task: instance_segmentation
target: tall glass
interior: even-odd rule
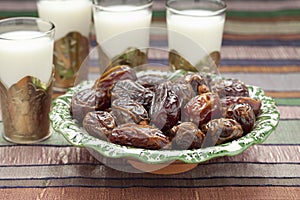
[[[54,23],[56,28],[54,56],[55,74],[55,80],[54,89],[57,91],[64,91],[70,87],[74,86],[74,82],[77,76],[80,66],[87,57],[89,53],[89,37],[91,21],[91,9],[92,2],[89,0],[38,0],[37,5],[39,17],[46,19]]]
[[[152,15],[152,8],[153,0],[93,0],[93,14],[96,34],[96,38],[97,42],[105,52],[110,59],[121,54],[129,48],[147,48],[149,45],[149,29],[144,29],[150,27],[151,23]],[[123,34],[124,37],[118,37],[118,39],[109,45],[105,45],[105,41],[112,37],[113,37],[119,34]],[[142,29],[139,31],[139,35],[131,34],[127,34],[125,33],[137,29]]]
[[[221,49],[225,19],[226,5],[224,1],[220,0],[187,0],[183,1],[177,0],[168,0],[166,4],[167,14],[167,27],[170,31],[168,35],[169,49],[175,51],[185,57],[190,59],[193,65],[201,63],[203,64],[204,55],[197,54],[194,49],[188,47],[184,44],[184,40],[179,39],[177,32],[182,34],[192,39],[207,52],[217,66],[219,66],[221,57],[220,53]]]
[[[49,137],[51,133],[49,130],[50,124],[48,115],[50,110],[52,97],[53,67],[54,25],[50,22],[37,18],[17,17],[19,18],[11,18],[0,20],[0,89],[2,113],[4,129],[4,138],[9,141],[17,143],[31,143],[40,141]]]

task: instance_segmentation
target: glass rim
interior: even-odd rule
[[[145,3],[146,4],[139,5],[122,10],[118,10],[110,7],[115,5],[112,5],[106,6],[100,5],[95,3],[95,1],[93,1],[92,7],[95,8],[103,10],[101,11],[113,12],[117,12],[122,13],[123,11],[123,13],[135,11],[143,10],[143,9],[151,7],[153,4],[153,0],[146,0]],[[124,5],[126,4],[121,4]],[[130,5],[129,3],[128,5]]]
[[[179,9],[172,7],[173,6],[170,4],[178,2],[180,1],[176,0],[167,0],[165,5],[168,12],[169,11],[170,11],[176,14],[178,14],[193,17],[203,17],[216,16],[225,13],[226,9],[227,9],[227,5],[225,1],[221,0],[205,0],[205,2],[214,3],[221,6],[220,7],[220,8],[216,10],[214,10],[208,13],[201,13],[197,14],[193,13],[188,13],[184,11],[188,9]],[[202,1],[194,1],[192,2],[196,2],[200,3]],[[187,1],[182,1],[179,3],[184,3]],[[187,2],[191,2],[193,1],[189,1]]]
[[[50,26],[48,30],[43,31],[39,30],[40,34],[32,36],[28,36],[23,38],[14,38],[2,36],[3,34],[4,33],[0,33],[0,40],[5,40],[9,41],[18,40],[28,40],[41,38],[46,36],[50,34],[52,33],[50,32],[54,32],[55,28],[55,26],[51,21],[47,20],[37,17],[12,17],[8,18],[2,19],[0,21],[0,25],[6,22],[15,21],[15,22],[20,21],[25,21],[23,20],[30,21],[35,21],[49,24]],[[15,25],[17,26],[20,25],[16,23]],[[9,32],[13,32],[11,31],[6,31]]]

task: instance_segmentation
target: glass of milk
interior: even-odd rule
[[[74,82],[77,76],[78,71],[84,60],[88,57],[89,51],[89,37],[91,25],[92,11],[92,2],[89,0],[37,0],[37,7],[39,17],[53,22],[56,28],[54,54],[55,76],[55,80],[54,89],[57,91],[65,91],[70,87],[74,86]]]
[[[140,49],[149,47],[149,27],[151,26],[152,12],[152,8],[153,0],[93,0],[93,12],[94,24],[96,35],[96,39],[98,44],[107,55],[110,59],[120,54],[129,48],[136,48]],[[119,36],[123,34],[124,37]],[[137,30],[136,32],[133,30]]]
[[[181,35],[191,38],[199,46],[203,49],[206,55],[208,55],[216,66],[220,66],[220,55],[225,18],[226,6],[225,1],[219,0],[187,0],[183,1],[177,0],[168,0],[166,3],[166,7],[167,27],[169,31],[168,36],[169,49],[175,51],[182,56],[190,61],[191,64],[196,65],[203,62],[206,57],[194,49],[186,46],[181,38]]]
[[[0,90],[2,114],[4,129],[4,138],[10,142],[21,143],[34,143],[46,139],[51,135],[49,130],[50,124],[48,115],[51,106],[53,75],[53,64],[54,34],[55,26],[51,22],[43,20],[39,18],[18,17],[0,20]]]

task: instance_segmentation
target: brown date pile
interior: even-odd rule
[[[85,129],[90,135],[116,144],[147,149],[175,149],[179,150],[186,149],[195,149],[217,145],[237,139],[250,132],[254,127],[261,105],[260,101],[250,97],[246,85],[238,79],[213,79],[207,75],[202,75],[198,73],[189,72],[176,79],[171,81],[160,75],[154,74],[147,74],[138,77],[135,71],[126,65],[118,65],[108,70],[94,83],[93,87],[81,91],[73,95],[71,106],[72,115]]]

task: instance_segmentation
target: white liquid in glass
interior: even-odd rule
[[[59,39],[63,37],[67,34],[71,32],[80,32],[83,36],[87,37],[89,36],[91,17],[91,7],[92,3],[88,0],[70,0],[66,1],[58,0],[60,1],[54,0],[40,0],[37,4],[38,11],[39,17],[50,21],[54,23],[55,27],[55,40]]]
[[[137,8],[135,6],[121,5],[119,6],[110,6],[109,9],[111,11],[98,11],[94,13],[94,17],[97,43],[103,45],[106,50],[108,54],[112,57],[117,55],[129,47],[146,48],[149,46],[149,29],[140,30],[146,27],[146,28],[150,27],[152,13],[148,10],[134,10]],[[105,43],[108,39],[122,33],[125,36],[117,37],[116,41],[109,40],[109,42]],[[135,33],[139,34],[126,34],[126,32],[135,30],[140,29]]]
[[[15,31],[2,34],[0,34],[0,80],[6,87],[10,87],[26,76],[32,76],[37,78],[46,83],[48,82],[52,73],[53,51],[54,45],[54,41],[49,38],[45,37],[37,37],[42,35],[42,33],[37,31]]]
[[[178,34],[174,34],[174,32],[181,33],[195,42],[209,54],[214,51],[220,51],[221,47],[223,31],[225,19],[225,15],[219,16],[207,16],[213,12],[204,10],[186,10],[182,12],[186,15],[181,15],[169,13],[167,19],[167,25],[169,30],[171,30],[169,33],[169,48],[172,49],[179,50],[179,52],[185,56],[184,54],[190,54],[190,52],[195,55],[195,50],[189,48],[181,49],[186,47],[183,40],[178,39]],[[197,60],[193,60],[190,62],[197,62],[193,64],[196,64],[199,60],[199,56]],[[195,57],[191,59],[196,59]]]

